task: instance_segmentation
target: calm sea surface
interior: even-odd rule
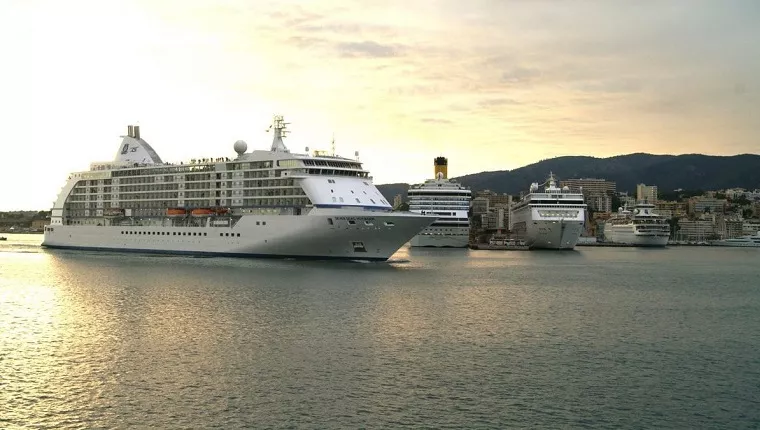
[[[760,428],[760,249],[688,247],[666,249],[584,248],[568,252],[517,252],[401,249],[389,263],[315,262],[203,258],[42,250],[39,235],[6,235],[9,241],[0,242],[0,428],[241,428],[392,428],[396,427],[473,428],[531,427],[536,428]]]

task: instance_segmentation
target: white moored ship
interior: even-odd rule
[[[710,244],[716,246],[739,247],[749,247],[760,248],[760,232],[758,232],[754,235],[747,235],[737,238],[732,238],[720,240],[711,241]]]
[[[530,192],[523,200],[514,204],[510,211],[510,229],[515,239],[524,240],[529,249],[574,249],[584,228],[586,207],[582,194],[571,192],[568,187],[558,188],[554,177],[551,173],[543,192],[539,192],[539,183],[531,183]]]
[[[426,180],[425,183],[411,186],[408,191],[409,211],[427,215],[434,215],[439,218],[411,240],[411,247],[468,247],[470,228],[468,215],[471,196],[471,191],[457,182],[447,179],[447,158],[438,156],[434,161],[434,167],[435,179]]]
[[[654,213],[655,205],[645,202],[638,202],[632,212],[625,208],[619,208],[618,213],[612,216],[604,225],[604,237],[607,242],[623,244],[634,246],[666,246],[670,236],[670,227],[666,217]]]
[[[373,184],[369,174],[358,160],[339,157],[316,151],[312,155],[291,153],[283,143],[286,125],[281,116],[276,116],[272,128],[274,137],[271,149],[248,152],[246,142],[235,142],[236,158],[203,159],[177,164],[164,163],[150,145],[141,138],[139,126],[129,126],[113,162],[91,163],[90,170],[72,174],[61,191],[52,209],[51,224],[45,228],[43,246],[54,248],[262,257],[371,260],[386,260],[404,244],[430,224],[436,218],[408,212],[392,212],[391,206]]]

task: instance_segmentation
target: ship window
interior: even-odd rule
[[[365,221],[364,224],[368,226],[372,226],[374,224],[370,221]]]
[[[392,227],[396,225],[394,223],[390,221],[386,221],[384,224],[386,225],[384,226]]]
[[[363,243],[364,242],[354,241],[356,242],[352,242],[352,244],[354,252],[367,252],[367,251]]]
[[[207,232],[206,234],[204,231],[203,236],[207,236]]]
[[[369,200],[374,204],[376,204],[376,202],[372,199]]]
[[[357,198],[355,198],[355,199],[357,203],[361,203],[359,199]]]
[[[237,237],[240,237],[240,233],[237,233]]]
[[[348,220],[348,224],[350,225],[354,225],[357,223],[353,220]]]
[[[262,221],[262,225],[266,225],[266,221]]]
[[[224,233],[225,237],[229,237],[229,233],[225,233],[225,235]]]
[[[256,225],[260,225],[260,221],[256,221]]]
[[[344,202],[344,199],[341,197],[339,198],[340,202]]]
[[[332,218],[328,218],[327,220],[329,225],[333,225],[334,223]]]
[[[224,233],[220,233],[220,237],[223,237],[224,235]]]
[[[333,196],[332,199],[333,202],[337,202],[337,198]]]

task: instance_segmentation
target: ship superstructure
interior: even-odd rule
[[[553,173],[544,184],[544,190],[540,192],[538,183],[531,184],[529,192],[521,201],[517,202],[511,207],[509,219],[510,230],[515,239],[524,240],[530,249],[573,249],[584,227],[586,207],[582,193],[571,192],[568,187],[558,188]]]
[[[418,247],[467,247],[469,242],[470,227],[468,214],[471,197],[471,191],[457,182],[447,178],[447,168],[448,160],[444,157],[436,157],[434,161],[434,179],[430,179],[421,184],[412,185],[408,191],[409,211],[425,215],[434,215],[438,217],[436,221],[417,235],[411,241],[411,246]]]
[[[637,202],[632,212],[625,207],[619,208],[617,213],[610,218],[604,225],[604,234],[606,242],[625,244],[635,246],[650,246],[661,247],[667,245],[670,234],[670,226],[665,217],[655,213],[655,205],[645,201]]]
[[[51,223],[45,230],[43,247],[266,257],[325,258],[368,260],[386,260],[400,247],[433,221],[434,217],[406,212],[392,212],[391,206],[373,184],[369,174],[358,160],[317,151],[301,154],[291,153],[283,141],[287,126],[281,116],[276,116],[270,129],[274,134],[271,149],[248,152],[245,141],[236,141],[233,147],[238,156],[192,160],[188,163],[172,164],[163,162],[154,149],[141,137],[139,126],[129,126],[113,162],[92,163],[89,171],[73,173],[59,194],[52,210]]]

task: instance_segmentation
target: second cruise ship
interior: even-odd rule
[[[436,157],[434,161],[434,179],[430,179],[421,184],[411,186],[408,191],[409,211],[425,215],[434,215],[438,217],[436,221],[417,235],[411,241],[411,247],[454,247],[459,248],[468,246],[470,230],[469,217],[469,209],[472,191],[457,182],[447,178],[447,166],[448,160],[444,157]]]
[[[368,260],[386,260],[414,236],[434,221],[435,217],[407,212],[395,212],[372,182],[370,175],[358,160],[340,157],[322,152],[299,154],[290,152],[283,142],[287,126],[281,116],[276,116],[270,129],[274,135],[271,149],[247,152],[247,144],[241,140],[233,144],[237,157],[201,158],[178,164],[165,163],[142,137],[138,126],[130,126],[112,161],[92,163],[88,171],[77,172],[70,175],[53,206],[50,226],[45,227],[43,247],[55,248],[233,256]]]
[[[510,230],[516,239],[524,240],[530,249],[573,249],[584,228],[586,208],[583,195],[579,193],[571,192],[568,187],[558,188],[554,177],[551,173],[549,179],[544,183],[545,189],[541,193],[538,182],[530,185],[530,193],[525,196],[523,200],[514,204],[511,209],[509,218]]]
[[[605,241],[634,246],[644,246],[663,247],[667,245],[670,234],[670,227],[666,217],[656,214],[654,204],[644,201],[636,204],[633,211],[623,208],[619,208],[617,213],[606,222],[604,228]]]

